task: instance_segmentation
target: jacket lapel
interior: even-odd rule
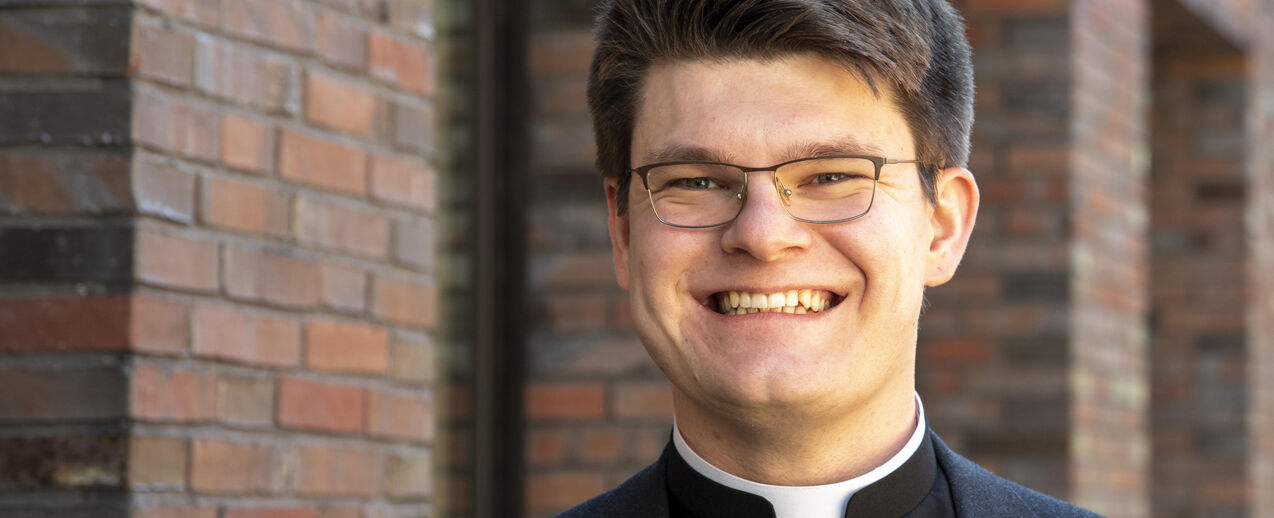
[[[1009,516],[1020,517],[1036,517],[1036,513],[1019,497],[1017,490],[1012,484],[952,451],[930,430],[930,437],[933,442],[938,463],[946,473],[957,517]]]

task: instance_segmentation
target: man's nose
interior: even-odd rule
[[[722,238],[722,247],[728,253],[746,253],[761,261],[773,261],[808,248],[813,239],[806,225],[792,218],[785,209],[786,200],[772,172],[749,172],[746,195],[742,211],[726,228]]]

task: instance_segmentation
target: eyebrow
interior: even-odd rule
[[[816,142],[803,142],[788,147],[779,154],[780,163],[803,158],[839,155],[860,155],[883,156],[881,149],[874,145],[862,142],[851,135],[836,140]],[[672,143],[648,152],[643,156],[645,164],[681,161],[701,161],[733,163],[733,155],[726,151],[707,147]]]

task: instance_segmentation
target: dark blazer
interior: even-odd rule
[[[1091,517],[1100,516],[1088,511],[1024,487],[999,477],[952,451],[930,430],[937,461],[946,474],[957,516],[978,518],[987,517],[1034,517],[1038,518]],[[656,462],[635,475],[618,487],[558,515],[559,518],[664,518],[670,515],[665,475],[668,459],[666,454]]]

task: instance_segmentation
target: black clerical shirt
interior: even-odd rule
[[[955,517],[955,512],[946,474],[937,462],[930,434],[925,433],[921,444],[908,460],[893,472],[876,482],[861,489],[853,495],[845,509],[844,518],[888,518]],[[671,518],[775,518],[775,512],[769,501],[760,496],[727,487],[711,480],[696,471],[684,460],[670,441],[665,453],[669,459],[666,476]]]

